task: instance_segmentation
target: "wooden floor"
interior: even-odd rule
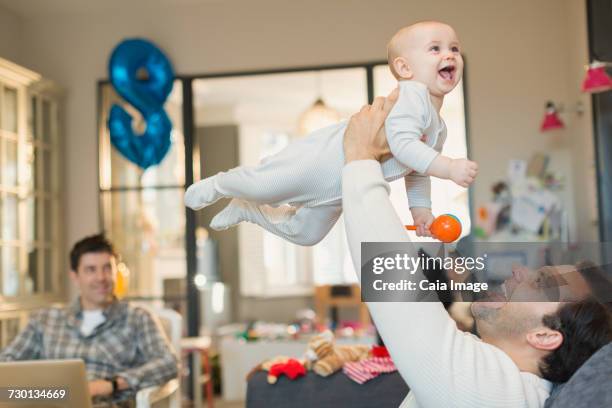
[[[214,408],[245,408],[245,401],[240,401],[237,402],[233,401],[231,402],[225,401],[219,398],[215,398],[214,404]],[[185,408],[193,408],[193,404],[187,400],[183,400],[182,407]],[[201,408],[208,408],[205,402]]]

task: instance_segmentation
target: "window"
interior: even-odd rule
[[[63,290],[63,264],[60,253],[62,240],[60,220],[60,191],[58,167],[60,138],[59,127],[59,93],[52,83],[40,80],[40,75],[0,59],[0,310],[20,309],[60,297]]]
[[[316,284],[339,284],[352,283],[357,281],[345,236],[343,218],[341,218],[337,224],[323,241],[313,248],[313,258]],[[463,88],[461,82],[445,99],[441,114],[447,124],[448,134],[443,153],[451,157],[467,157],[467,147]],[[460,187],[450,181],[432,178],[432,210],[435,215],[451,213],[461,218],[463,227],[462,236],[468,235],[470,229],[470,214],[467,190]],[[391,200],[402,221],[406,224],[413,224],[406,196],[404,182],[402,178],[391,183]],[[390,72],[388,66],[384,64],[373,67],[374,92],[376,96],[386,96],[397,86],[397,82]],[[422,238],[415,235],[411,237],[415,241],[434,241],[430,238]]]
[[[464,105],[463,82],[460,82],[452,92],[445,96],[443,106],[440,113],[447,126],[447,137],[443,150],[444,155],[454,158],[467,157],[466,113]],[[457,185],[449,180],[443,180],[431,177],[431,186],[432,211],[434,215],[450,213],[458,217],[462,223],[462,236],[468,235],[471,228],[469,205],[468,190]],[[391,200],[402,221],[406,224],[413,224],[406,198],[404,182],[401,178],[391,183]],[[379,65],[374,68],[374,90],[376,96],[387,96],[396,85],[396,81],[390,72],[387,65]],[[412,235],[414,241],[434,241],[430,238],[422,238]]]
[[[144,132],[146,125],[138,111],[122,100],[115,92],[111,84],[102,84],[99,128],[99,154],[100,204],[103,229],[116,247],[123,263],[119,280],[125,291],[122,295],[152,297],[163,296],[165,280],[174,279],[184,281],[186,276],[185,227],[185,209],[183,203],[183,195],[185,187],[185,161],[182,119],[182,84],[177,79],[164,107],[173,125],[170,150],[159,165],[153,166],[144,171],[121,155],[111,143],[107,126],[108,112],[113,104],[120,104],[133,118],[133,127],[136,133]]]
[[[176,86],[166,105],[175,126],[171,151],[160,165],[143,172],[120,156],[111,145],[106,127],[107,113],[111,104],[120,101],[109,84],[102,85],[100,121],[100,186],[103,226],[117,244],[131,273],[129,285],[131,295],[159,295],[161,284],[159,275],[185,278],[185,211],[182,205],[185,160],[194,160],[194,182],[240,165],[256,165],[263,158],[281,150],[295,139],[305,137],[302,128],[346,119],[368,101],[368,96],[385,95],[397,84],[385,64],[289,72],[217,75],[193,80],[193,157],[184,157],[179,111],[182,106],[180,85]],[[342,216],[323,241],[310,248],[293,245],[253,224],[243,223],[236,228],[220,232],[210,230],[209,225],[213,217],[226,206],[229,200],[222,200],[195,213],[197,274],[201,282],[222,280],[244,296],[286,296],[311,294],[313,285],[353,283],[356,277],[347,247]],[[462,89],[459,85],[446,99],[443,113],[449,132],[444,154],[456,157],[466,157],[466,136]],[[469,212],[467,192],[446,181],[432,180],[433,214],[454,213],[462,219],[465,232],[469,231]],[[411,223],[402,180],[392,184],[392,200],[404,222]],[[320,98],[329,109],[322,122],[309,120],[305,127],[304,113],[316,106]],[[141,126],[138,113],[132,109],[136,127]],[[207,243],[206,257],[200,247]]]
[[[300,126],[302,115],[312,107],[319,98],[338,115],[331,115],[334,121],[345,119],[367,102],[366,70],[362,67],[337,69],[205,79],[194,80],[195,119],[196,138],[200,139],[198,154],[202,167],[201,178],[241,165],[255,165],[263,158],[279,151],[293,140],[304,136]],[[221,256],[221,275],[226,278],[239,268],[240,293],[247,296],[287,296],[311,293],[313,284],[346,282],[342,266],[345,258],[337,250],[345,246],[343,225],[341,219],[326,239],[312,248],[296,246],[252,224],[244,223],[239,225],[235,240],[231,241],[231,233],[209,232],[212,238],[220,241],[219,248],[237,246],[239,262],[224,265],[225,257]],[[226,205],[226,201],[198,211],[199,225],[207,229],[211,218]],[[222,154],[230,143],[236,154]],[[233,128],[233,134],[226,129]]]

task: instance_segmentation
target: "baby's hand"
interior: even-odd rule
[[[478,171],[478,167],[477,163],[466,159],[452,159],[449,166],[449,178],[454,182],[459,185],[463,187],[468,187],[474,180],[476,176]]]
[[[414,207],[410,209],[412,216],[414,225],[417,226],[416,232],[417,236],[424,236],[431,237],[430,227],[434,219],[434,216],[429,208],[421,207]]]

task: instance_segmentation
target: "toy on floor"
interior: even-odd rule
[[[306,354],[306,365],[308,369],[312,369],[315,373],[323,377],[326,377],[341,369],[346,362],[354,361],[358,361],[368,357],[369,353],[370,347],[366,345],[343,345],[339,346],[334,344],[333,334],[329,331],[326,331],[321,334],[314,337],[310,340]]]
[[[430,230],[434,238],[435,238],[445,243],[453,242],[460,237],[462,229],[461,223],[457,217],[450,214],[444,214],[435,218],[431,225]],[[404,227],[408,230],[416,230],[418,226],[412,225],[407,225]]]

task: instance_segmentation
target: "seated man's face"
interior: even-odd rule
[[[513,276],[505,281],[502,286],[504,293],[493,293],[487,298],[472,304],[472,312],[480,333],[484,335],[488,334],[492,336],[522,334],[527,330],[542,325],[543,316],[556,312],[561,301],[575,300],[583,297],[589,293],[589,287],[574,266],[567,265],[552,267],[544,267],[534,271],[519,266],[512,269]]]
[[[77,271],[71,271],[71,277],[79,289],[81,297],[82,305],[84,309],[102,309],[106,307],[113,298],[113,293],[116,276],[116,262],[115,258],[112,254],[105,252],[90,252],[82,255],[80,259]]]

